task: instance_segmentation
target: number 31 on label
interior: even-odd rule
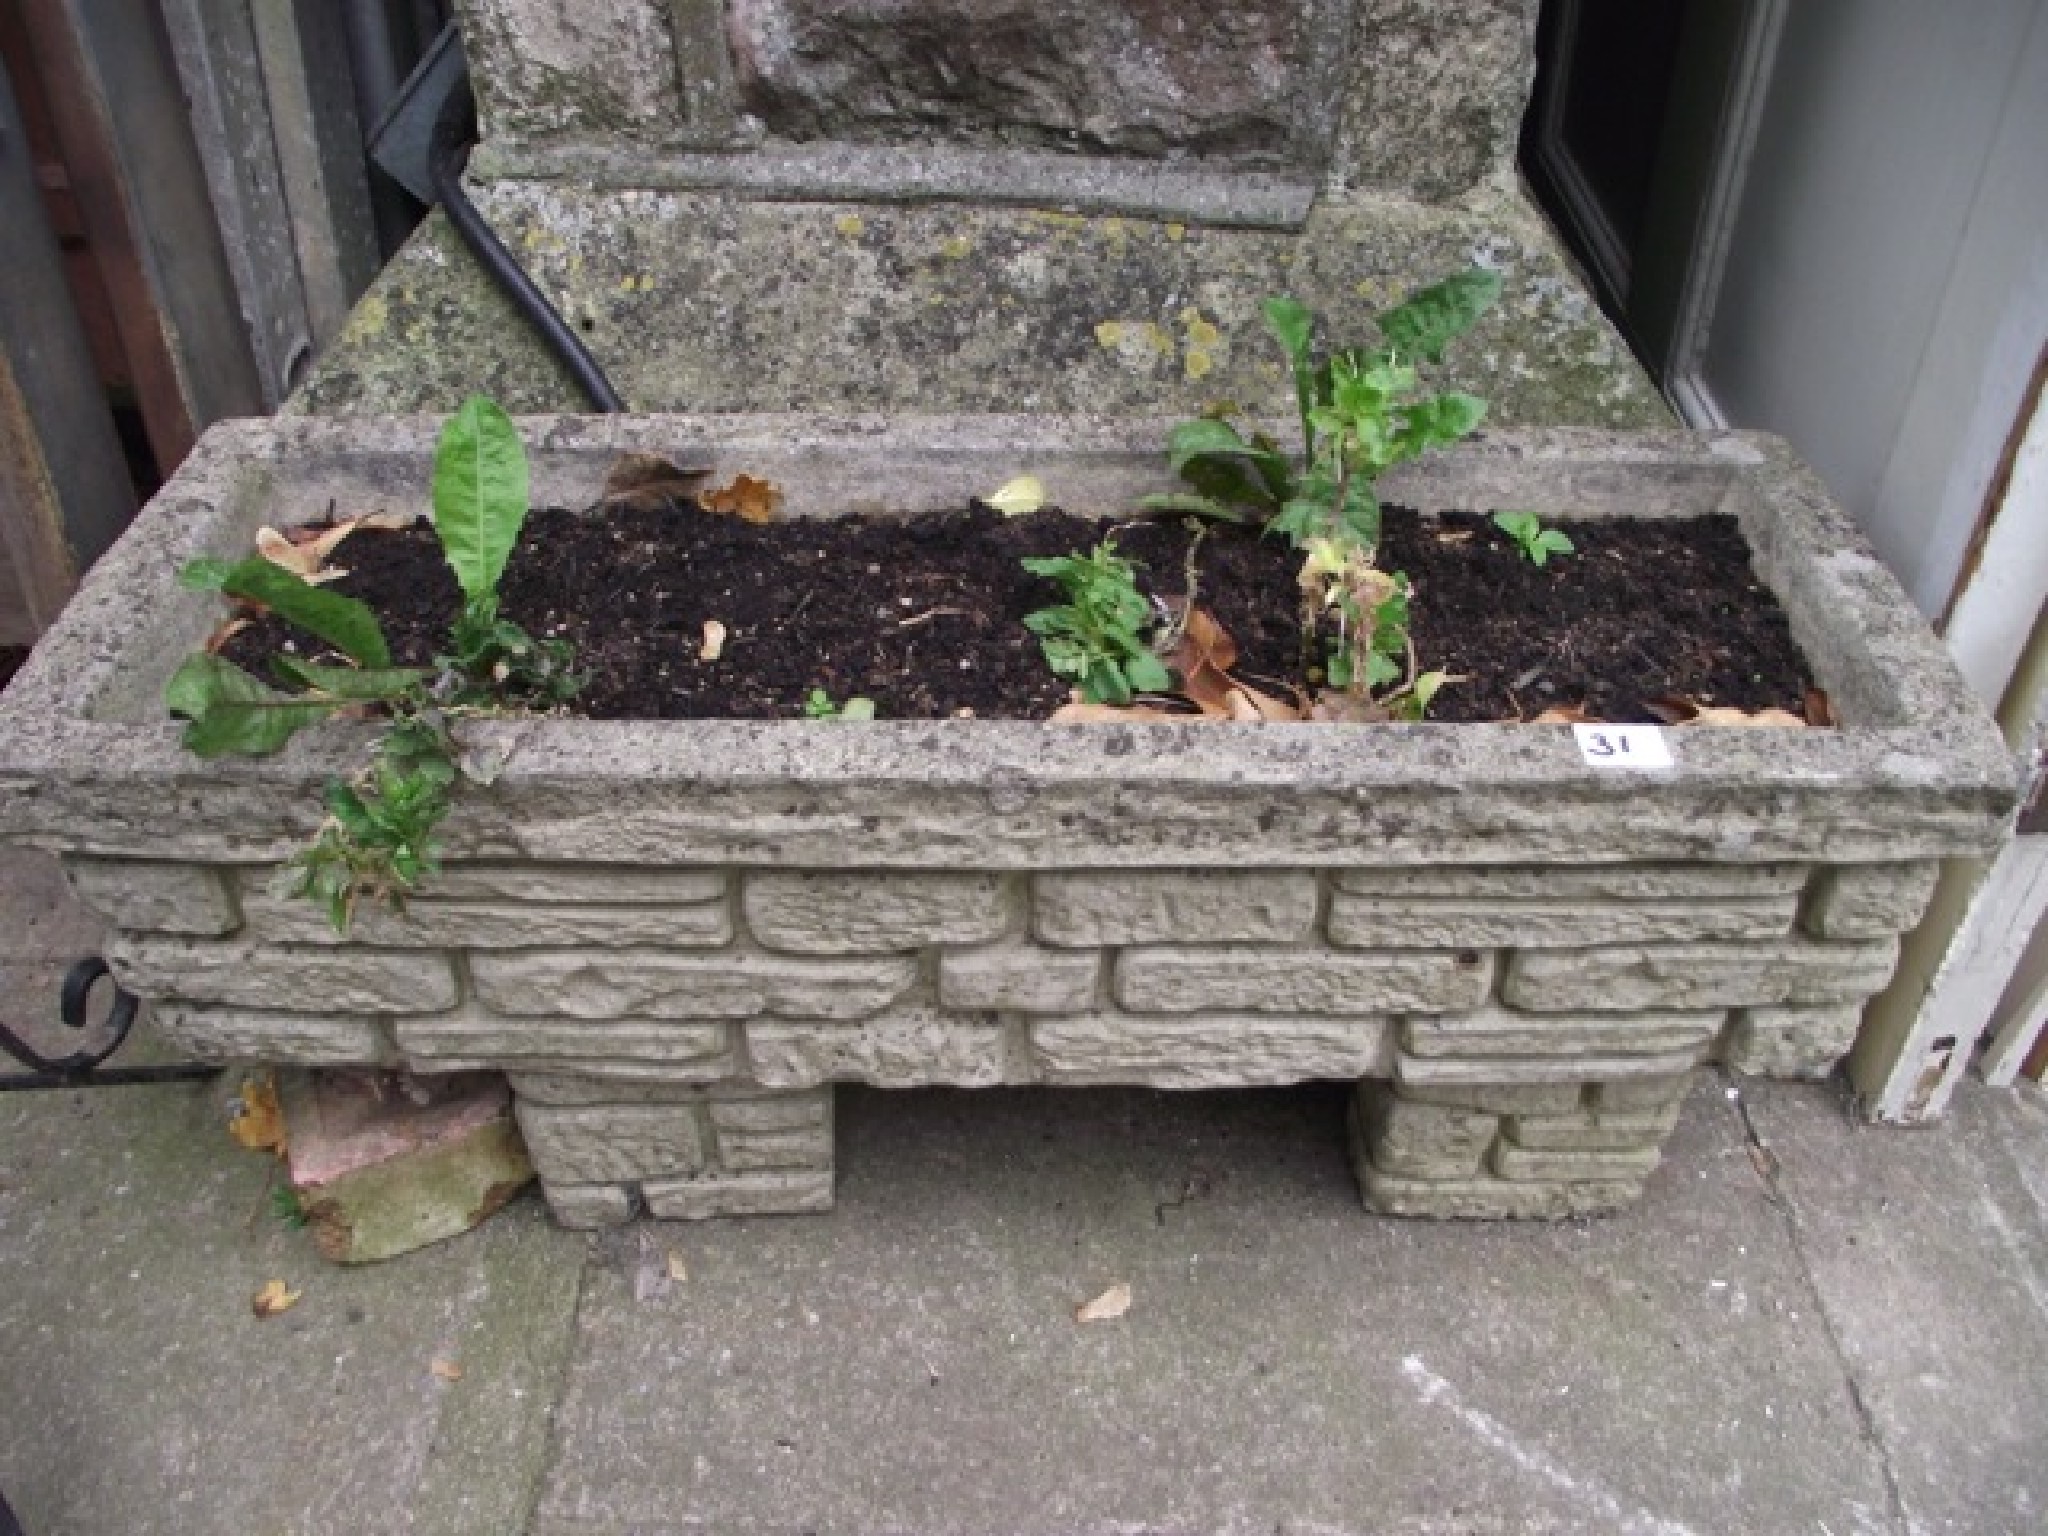
[[[1626,769],[1672,768],[1674,761],[1667,737],[1661,728],[1653,726],[1618,726],[1577,724],[1573,729],[1583,760],[1592,766]]]

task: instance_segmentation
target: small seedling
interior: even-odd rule
[[[1575,553],[1575,547],[1569,537],[1554,529],[1545,528],[1535,512],[1500,511],[1494,514],[1493,521],[1498,528],[1515,542],[1524,556],[1534,567],[1543,568],[1554,554],[1560,556]]]
[[[354,779],[325,786],[326,819],[312,843],[287,862],[291,893],[320,902],[336,929],[346,932],[356,904],[366,896],[397,910],[438,863],[437,831],[459,778],[489,784],[499,765],[462,749],[452,730],[457,717],[513,709],[558,707],[581,687],[566,641],[534,638],[499,615],[499,583],[528,511],[529,468],[516,427],[496,403],[474,396],[449,420],[437,444],[432,486],[436,530],[465,600],[450,632],[450,650],[430,669],[393,666],[388,642],[374,613],[360,601],[313,585],[263,558],[191,561],[179,575],[184,585],[260,604],[321,642],[336,660],[317,664],[280,655],[271,664],[282,692],[214,654],[187,657],[166,686],[168,708],[188,721],[181,740],[199,757],[274,754],[300,729],[343,711],[381,704],[392,721],[378,741],[373,759]]]
[[[875,719],[876,707],[871,699],[858,696],[848,698],[843,705],[835,703],[827,691],[821,688],[812,688],[802,706],[805,717],[814,720],[867,721]]]
[[[1123,705],[1139,692],[1162,691],[1172,685],[1169,670],[1148,645],[1143,633],[1154,614],[1136,584],[1134,568],[1107,538],[1090,554],[1025,559],[1022,563],[1030,573],[1058,582],[1068,602],[1028,614],[1023,623],[1039,636],[1046,660],[1056,675],[1073,681],[1090,703]]]
[[[270,1203],[273,1217],[287,1228],[298,1230],[307,1226],[309,1219],[298,1192],[290,1187],[278,1187],[271,1190]]]

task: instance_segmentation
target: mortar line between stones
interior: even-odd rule
[[[1907,1514],[1890,1450],[1867,1400],[1841,1335],[1813,1271],[1798,1215],[1780,1179],[1780,1163],[1757,1128],[1740,1083],[1726,1067],[1716,1067],[1725,1101],[1731,1104],[1751,1158],[1771,1204],[1782,1221],[1800,1275],[1842,1375],[1861,1438],[1873,1453],[1884,1486],[1889,1523],[1900,1536],[1911,1536],[1913,1526]]]
[[[574,1300],[570,1312],[570,1345],[563,1353],[545,1407],[545,1436],[528,1506],[518,1528],[517,1536],[535,1536],[539,1515],[563,1457],[563,1435],[560,1409],[581,1353],[584,1338],[583,1313],[594,1258],[592,1242],[586,1241],[577,1271]]]

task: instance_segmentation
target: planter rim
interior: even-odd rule
[[[1743,861],[1809,856],[1847,825],[1871,858],[1981,854],[2002,838],[2015,798],[2015,766],[2003,740],[1903,591],[1785,443],[1761,433],[1498,431],[1389,477],[1387,495],[1428,505],[1518,504],[1556,516],[1578,497],[1675,488],[1694,510],[1734,510],[1848,724],[1834,731],[1673,729],[1674,769],[1623,773],[1586,763],[1569,728],[1515,725],[1059,727],[1016,721],[633,722],[527,719],[472,723],[474,739],[504,752],[505,774],[489,792],[466,791],[449,831],[456,856],[579,857],[570,833],[522,834],[528,811],[546,821],[579,796],[643,823],[631,839],[684,860],[747,848],[837,848],[837,862],[912,863],[927,857],[883,835],[864,855],[858,841],[908,804],[951,829],[939,843],[967,862],[1172,863],[1174,826],[1223,817],[1231,835],[1197,840],[1202,861],[1291,862],[1312,837],[1324,862],[1478,862],[1544,844],[1546,819],[1611,818],[1614,860],[1701,856]],[[301,521],[353,486],[386,505],[419,497],[441,417],[284,418],[219,423],[92,573],[0,703],[0,839],[142,856],[145,849],[263,862],[294,845],[319,815],[306,789],[355,763],[367,725],[310,730],[273,759],[200,763],[149,703],[218,600],[177,588],[170,576],[185,559],[242,548],[258,521]],[[535,500],[587,504],[612,454],[654,449],[728,470],[761,464],[801,502],[838,483],[848,507],[866,506],[890,484],[926,485],[917,505],[942,504],[1044,464],[1053,499],[1092,512],[1093,499],[1062,497],[1062,477],[1101,483],[1110,502],[1165,479],[1163,422],[1095,417],[548,416],[518,419],[535,467]],[[1161,831],[1141,835],[1124,823],[1175,806]],[[738,844],[710,824],[736,816]],[[600,843],[585,858],[630,851]]]

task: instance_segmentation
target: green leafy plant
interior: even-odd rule
[[[1303,444],[1298,459],[1290,457],[1268,433],[1243,433],[1224,416],[1207,416],[1178,424],[1169,437],[1169,463],[1190,490],[1146,499],[1147,508],[1259,524],[1288,535],[1299,548],[1314,539],[1347,534],[1370,546],[1378,542],[1377,479],[1394,465],[1471,434],[1485,417],[1485,403],[1468,394],[1422,392],[1418,365],[1439,363],[1448,344],[1470,329],[1499,298],[1501,280],[1492,272],[1475,267],[1415,293],[1376,318],[1381,347],[1341,349],[1318,358],[1313,312],[1290,296],[1270,296],[1261,307],[1265,323],[1287,357]]]
[[[812,688],[802,705],[804,716],[814,720],[866,721],[875,719],[876,707],[871,699],[859,696],[849,697],[843,705],[836,703],[824,688]]]
[[[365,768],[350,781],[332,781],[323,792],[326,818],[311,843],[288,862],[292,893],[320,902],[336,929],[346,931],[356,905],[366,897],[397,909],[438,866],[437,832],[460,779],[488,785],[500,766],[485,755],[465,752],[453,731],[457,717],[516,708],[555,708],[572,697],[581,684],[565,641],[536,639],[499,615],[498,586],[527,514],[529,483],[524,448],[509,417],[490,400],[473,396],[450,418],[437,443],[432,489],[436,529],[465,601],[433,669],[396,667],[376,615],[362,602],[317,586],[264,559],[191,561],[179,575],[183,584],[263,606],[324,645],[335,659],[315,662],[282,655],[272,659],[275,688],[215,654],[195,654],[179,667],[165,690],[168,707],[188,722],[181,740],[199,757],[274,754],[301,729],[341,712],[381,705],[389,719]]]
[[[1543,568],[1553,555],[1560,556],[1575,553],[1575,547],[1570,538],[1558,530],[1545,528],[1535,512],[1502,511],[1495,513],[1492,520],[1498,528],[1515,542],[1526,559],[1537,568]]]
[[[289,1229],[300,1230],[308,1226],[309,1218],[298,1192],[287,1186],[274,1188],[270,1192],[271,1212],[274,1218]]]
[[[1023,622],[1039,637],[1046,660],[1056,675],[1072,680],[1091,703],[1126,704],[1137,692],[1165,690],[1172,683],[1168,669],[1148,645],[1143,633],[1154,614],[1136,585],[1134,566],[1117,552],[1113,540],[1107,538],[1088,554],[1025,559],[1022,563],[1030,573],[1056,581],[1068,601],[1028,614]]]
[[[1335,616],[1337,628],[1325,665],[1325,677],[1330,686],[1373,700],[1379,711],[1398,719],[1420,720],[1439,689],[1451,679],[1441,672],[1419,673],[1409,632],[1411,587],[1406,575],[1378,570],[1368,549],[1347,538],[1318,539],[1308,547],[1300,578],[1307,620],[1328,612]]]

